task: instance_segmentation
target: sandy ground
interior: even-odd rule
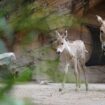
[[[61,86],[61,84],[57,84],[53,83],[46,85],[35,84],[31,83],[32,84],[16,85],[14,86],[12,92],[11,90],[11,95],[14,97],[21,99],[27,99],[27,98],[31,99],[34,104],[35,105],[105,105],[105,84],[89,84],[89,90],[87,93],[85,90],[85,86],[82,84],[80,91],[76,92],[75,89],[75,84],[65,84],[65,89],[61,92],[58,91]]]

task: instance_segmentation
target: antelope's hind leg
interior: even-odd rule
[[[84,75],[85,81],[86,91],[88,91],[88,83],[86,75],[86,66],[84,65],[82,65]]]
[[[81,86],[81,80],[80,76],[81,78],[81,73],[82,69],[79,61],[78,62],[78,69],[79,81],[78,79],[79,83],[79,89]]]
[[[74,72],[76,80],[76,91],[80,90],[79,89],[79,77],[78,68],[78,64],[77,59],[74,59]]]

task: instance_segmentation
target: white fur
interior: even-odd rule
[[[72,63],[73,68],[74,66],[74,71],[76,79],[76,90],[77,88],[77,91],[80,86],[80,81],[79,83],[80,79],[80,70],[83,70],[85,78],[86,91],[87,89],[88,91],[88,84],[86,78],[85,69],[86,71],[85,62],[86,54],[88,51],[86,49],[84,42],[80,40],[72,41],[70,42],[65,40],[67,39],[65,39],[67,36],[67,30],[66,33],[66,37],[63,36],[62,39],[59,32],[58,38],[58,42],[59,44],[57,48],[57,53],[64,55],[61,53],[65,53],[66,54],[65,61],[64,61],[66,65],[65,66],[65,74],[63,82],[63,86],[64,88],[64,84],[66,81],[66,75],[68,72],[68,68]]]
[[[101,19],[103,18],[99,16],[96,16],[98,21],[99,21],[99,22],[101,26],[100,27],[100,40],[102,49],[105,53],[105,20]]]
[[[98,21],[101,23],[103,22],[103,20],[100,16],[96,15]]]

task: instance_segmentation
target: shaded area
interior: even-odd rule
[[[105,63],[105,56],[102,51],[101,46],[100,37],[99,39],[100,32],[99,27],[92,25],[89,24],[85,26],[89,29],[89,30],[91,34],[93,42],[93,49],[92,54],[90,59],[87,63],[86,65],[88,66],[97,65],[104,65]]]

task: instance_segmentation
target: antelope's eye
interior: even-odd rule
[[[60,44],[63,45],[63,43]]]

